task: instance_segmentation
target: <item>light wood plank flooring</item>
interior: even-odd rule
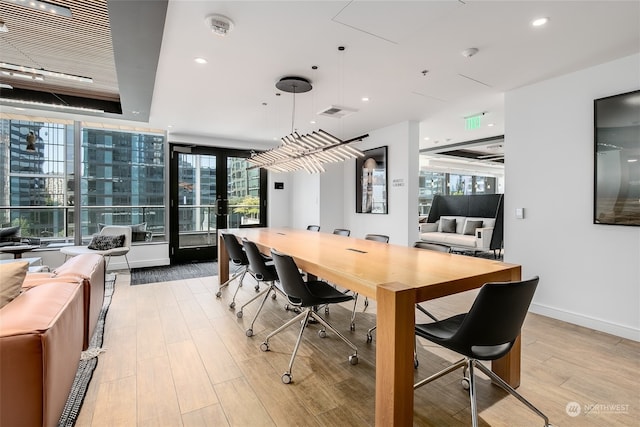
[[[269,352],[260,351],[259,346],[266,334],[294,315],[283,309],[284,299],[268,300],[254,328],[255,337],[245,337],[245,330],[257,308],[257,303],[247,306],[241,319],[228,306],[235,284],[225,290],[221,299],[216,299],[217,277],[202,278],[134,286],[129,286],[130,276],[125,272],[119,272],[114,297],[107,316],[103,348],[76,426],[374,426],[375,342],[366,344],[365,332],[375,323],[375,302],[371,300],[366,312],[360,299],[356,331],[349,332],[350,304],[332,307],[328,319],[358,346],[360,363],[352,367],[348,362],[349,348],[335,336],[317,337],[318,325],[312,325],[306,332],[293,369],[294,384],[285,385],[279,380],[286,368],[299,329],[297,325],[271,339]],[[640,418],[640,388],[637,377],[640,366],[640,343],[634,342],[529,313],[523,332],[521,393],[548,415],[555,426],[638,426]],[[467,393],[460,385],[460,373],[453,373],[415,391],[414,426],[470,426],[470,407]],[[480,424],[484,426],[541,426],[543,421],[484,377],[478,379],[478,397]],[[420,340],[418,354],[420,363],[415,372],[416,380],[426,377],[459,358],[456,354]],[[424,304],[437,316],[442,317],[467,311],[476,293],[470,292]],[[252,279],[248,277],[238,296],[238,306],[254,295]],[[579,404],[580,414],[570,417],[566,408],[571,401]]]

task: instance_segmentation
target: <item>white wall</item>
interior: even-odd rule
[[[418,218],[418,198],[419,128],[417,122],[409,121],[369,132],[369,137],[356,145],[358,149],[365,150],[388,145],[388,215],[355,213],[355,161],[346,162],[344,169],[344,205],[345,227],[351,230],[351,236],[362,237],[368,233],[383,234],[390,236],[390,243],[405,245],[412,245],[418,238],[417,224]]]
[[[350,185],[350,182],[344,178],[344,174],[345,162],[327,164],[324,166],[327,172],[319,174],[320,182],[320,195],[319,214],[321,231],[326,232],[331,232],[337,228],[348,228],[345,224],[344,189]],[[349,164],[355,161],[350,161]]]
[[[298,172],[289,173],[290,177],[292,191],[290,200],[291,214],[290,226],[294,228],[303,229],[312,224],[316,225],[320,224],[320,212],[319,208],[320,196],[320,178],[319,174],[310,174],[304,171],[296,171]]]
[[[267,226],[272,227],[282,227],[289,226],[291,222],[291,211],[292,207],[291,196],[292,191],[291,174],[285,173],[278,173],[268,172],[267,211]],[[274,187],[276,182],[283,183],[284,188],[276,190]]]
[[[532,307],[534,312],[635,340],[640,340],[640,227],[593,225],[593,99],[640,89],[640,54],[628,57],[509,92],[505,98],[505,170],[506,180],[505,203],[505,261],[523,265],[523,278],[538,274],[541,279]],[[516,207],[525,207],[525,219],[517,220],[514,213]]]

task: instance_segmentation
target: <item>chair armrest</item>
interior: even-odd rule
[[[494,227],[486,227],[484,228],[476,228],[475,232],[476,240],[476,247],[479,249],[489,250]]]
[[[436,232],[438,229],[438,224],[437,222],[435,223],[421,223],[419,224],[421,233],[430,232]]]

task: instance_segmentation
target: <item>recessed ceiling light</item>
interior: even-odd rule
[[[544,17],[540,18],[538,18],[532,21],[531,25],[535,27],[538,27],[543,26],[548,23],[549,19],[550,18]]]
[[[195,62],[199,64],[207,64],[208,62],[205,58],[199,57],[198,57],[194,59]]]
[[[316,121],[315,120],[311,120],[310,123],[311,124],[316,124]]]
[[[369,100],[369,98],[367,97],[362,97],[361,101],[362,100],[364,102],[368,102]]]
[[[488,123],[487,126],[489,127],[493,127],[494,125],[494,123]]]
[[[426,141],[427,141],[431,138],[427,137],[422,138]]]
[[[168,127],[169,129],[173,127],[173,125],[167,125],[167,129]]]
[[[72,18],[72,12],[68,7],[60,6],[45,1],[37,0],[31,0],[27,1],[21,0],[3,0],[9,3],[40,11],[49,13],[52,15],[57,15]]]

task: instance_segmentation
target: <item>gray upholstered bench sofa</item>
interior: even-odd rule
[[[495,218],[487,218],[456,216],[442,216],[434,223],[420,223],[420,240],[425,242],[441,244],[451,247],[453,249],[459,249],[475,251],[489,251],[495,223]]]
[[[419,241],[449,246],[452,250],[471,251],[476,252],[493,251],[496,258],[503,245],[503,194],[489,194],[485,195],[435,195],[426,222],[419,222]]]

